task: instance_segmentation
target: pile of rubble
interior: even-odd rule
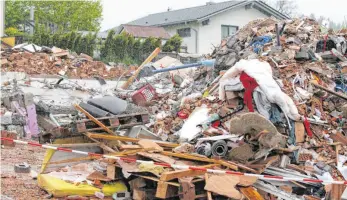
[[[345,186],[347,182],[347,82],[346,31],[321,33],[318,23],[309,19],[298,19],[287,21],[277,21],[273,19],[262,19],[251,22],[221,44],[212,54],[213,60],[204,60],[197,63],[185,65],[174,59],[165,57],[151,64],[141,66],[126,83],[108,81],[104,83],[93,80],[45,79],[23,78],[16,74],[3,88],[9,99],[2,98],[3,104],[16,116],[23,112],[24,125],[30,128],[32,115],[27,105],[36,106],[40,142],[52,142],[42,147],[49,149],[38,177],[39,186],[54,196],[69,199],[91,197],[105,198],[110,195],[114,199],[152,199],[156,198],[205,199],[303,199],[335,199],[346,198]],[[32,104],[26,100],[27,92],[32,92],[34,97]],[[19,102],[17,92],[24,96],[23,104]],[[7,137],[16,137],[6,133],[7,143],[14,141]],[[29,145],[40,146],[40,144],[22,142]],[[213,69],[208,63],[214,63]],[[47,97],[54,93],[56,97]]]
[[[100,61],[94,61],[92,57],[82,53],[79,55],[74,52],[70,53],[68,50],[64,50],[54,47],[53,48],[41,47],[31,44],[21,44],[3,53],[1,61],[2,68],[2,72],[24,72],[30,75],[64,75],[71,78],[87,78],[100,77],[104,79],[108,79],[117,78],[121,76],[127,76],[137,68],[134,66],[117,65],[109,66]]]

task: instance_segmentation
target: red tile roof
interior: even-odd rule
[[[132,25],[124,24],[126,25],[122,25],[124,31],[134,36],[134,37],[143,38],[153,37],[157,38],[168,39],[170,38],[170,36],[166,30],[162,27],[148,26],[142,26]]]

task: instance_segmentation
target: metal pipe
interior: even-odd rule
[[[159,73],[171,71],[181,69],[189,68],[193,67],[204,66],[213,67],[215,62],[214,58],[213,60],[209,60],[201,61],[196,63],[186,64],[180,66],[176,66],[168,68],[159,69],[155,70],[152,70],[152,71],[154,74]]]

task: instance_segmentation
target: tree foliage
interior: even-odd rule
[[[90,34],[90,33],[84,36],[83,35],[75,32],[70,32],[63,34],[58,33],[52,34],[50,34],[45,31],[40,31],[40,29],[36,29],[39,31],[35,31],[34,35],[33,40],[32,42],[38,45],[51,47],[55,46],[64,49],[68,49],[75,52],[80,53],[84,53],[93,56],[96,44],[96,34]]]
[[[180,49],[182,42],[182,38],[177,34],[172,37],[164,44],[163,49],[164,52],[173,52],[171,51],[179,52],[180,50]]]
[[[122,62],[126,64],[138,64],[144,60],[148,55],[152,53],[155,48],[159,47],[161,48],[162,41],[161,38],[157,38],[151,37],[144,39],[137,39],[130,34],[123,32],[120,34],[115,35],[115,30],[110,30],[107,37],[100,50],[100,56],[103,61],[108,62]],[[173,40],[176,41],[177,39]],[[181,42],[179,45],[180,46]]]
[[[60,1],[56,0],[50,1],[22,1],[10,0],[5,2],[6,4],[6,12],[5,21],[6,27],[11,26],[17,28],[21,28],[21,25],[24,21],[29,20],[30,13],[30,9],[33,5],[35,20],[41,25],[43,25],[46,31],[57,32],[80,31],[80,30],[93,31],[99,30],[101,21],[102,11],[102,6],[100,0],[90,0],[68,1]]]
[[[280,12],[288,16],[293,17],[296,13],[298,6],[296,0],[260,0],[268,4],[273,7]]]

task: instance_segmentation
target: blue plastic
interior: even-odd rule
[[[272,42],[272,37],[268,36],[260,36],[256,38],[255,38],[252,43],[251,46],[253,47],[253,51],[256,53],[260,53],[260,52],[262,49],[264,45],[265,44],[270,42],[271,40]]]

